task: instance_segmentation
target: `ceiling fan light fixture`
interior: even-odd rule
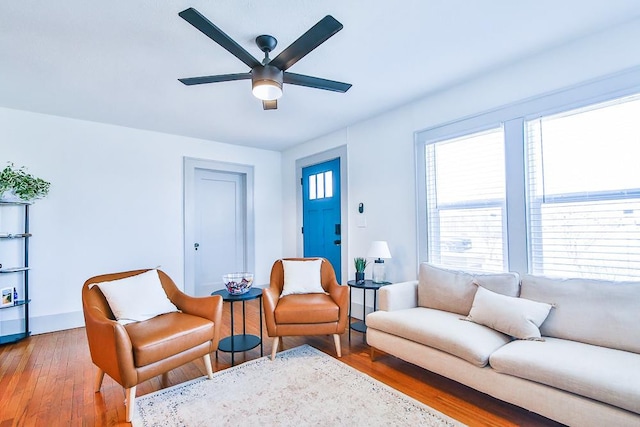
[[[255,67],[251,72],[252,76],[252,91],[254,96],[259,99],[265,101],[278,100],[282,95],[283,71],[275,67],[268,65]]]

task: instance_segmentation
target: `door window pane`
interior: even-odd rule
[[[309,200],[314,200],[317,198],[316,181],[316,175],[310,175],[309,178]]]
[[[324,173],[325,183],[325,197],[329,198],[333,196],[333,176],[332,171],[328,171]]]

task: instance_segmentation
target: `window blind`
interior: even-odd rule
[[[504,136],[503,129],[499,127],[491,130],[428,144],[425,151],[426,159],[427,240],[429,261],[440,265],[474,270],[493,271],[502,271],[506,269],[505,242],[505,175]]]
[[[527,150],[527,171],[530,272],[538,274],[618,280],[640,279],[640,95],[560,114],[527,121],[525,127]]]

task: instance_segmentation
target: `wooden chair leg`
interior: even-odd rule
[[[131,387],[125,390],[126,399],[125,403],[126,411],[126,421],[131,423],[132,416],[135,409],[134,405],[135,403],[136,390],[136,386]]]
[[[103,370],[99,368],[97,368],[95,380],[94,385],[94,390],[96,393],[100,391],[101,386],[105,374]]]
[[[280,342],[281,341],[279,336],[275,336],[273,342],[271,355],[271,359],[272,361],[275,359],[276,353],[278,349]]]
[[[338,334],[333,334],[337,355],[338,358],[341,358],[341,348],[340,335]]]
[[[213,379],[213,371],[210,356],[211,355],[207,354],[203,356],[203,359],[205,366],[207,374],[207,376],[209,379]]]

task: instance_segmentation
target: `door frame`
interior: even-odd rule
[[[342,278],[337,278],[339,283],[347,283],[342,279],[347,277],[349,269],[347,261],[348,251],[348,197],[347,190],[348,186],[347,171],[347,146],[345,145],[331,149],[305,157],[296,160],[296,205],[297,227],[296,251],[298,257],[302,257],[304,252],[302,228],[303,220],[303,198],[301,181],[303,168],[338,158],[340,159],[340,217],[342,234],[341,235],[341,252]]]
[[[195,211],[195,173],[198,168],[215,172],[239,174],[243,176],[245,185],[245,210],[245,253],[246,271],[255,271],[255,234],[254,193],[254,166],[188,157],[183,157],[184,190],[183,211],[183,229],[184,235],[183,242],[184,264],[184,292],[190,295],[195,295],[195,279],[194,275],[195,263],[195,253],[193,249],[193,242],[195,242],[195,226],[189,219],[193,218]]]

